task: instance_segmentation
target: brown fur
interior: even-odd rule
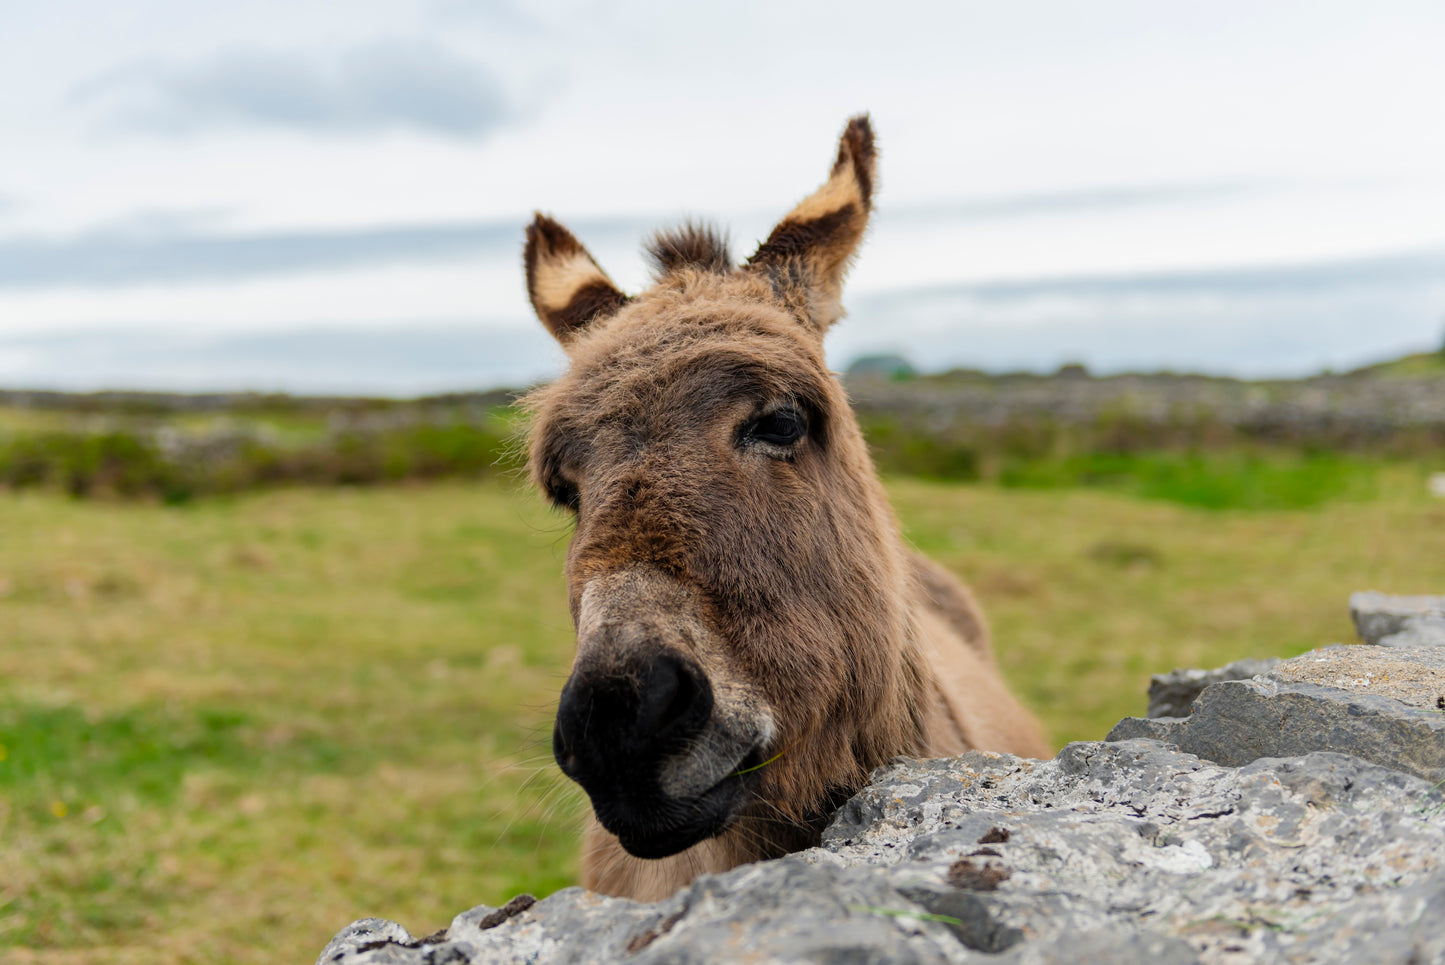
[[[733,267],[727,239],[710,226],[690,221],[679,228],[657,232],[647,246],[646,252],[654,268],[654,275],[659,280],[671,273],[686,268],[694,268],[726,274]]]
[[[717,725],[693,756],[670,766],[683,775],[712,766],[725,776],[752,739],[767,741],[756,753],[778,758],[749,776],[747,803],[722,833],[663,860],[635,859],[594,821],[587,833],[583,883],[598,891],[646,900],[664,897],[695,876],[812,845],[832,811],[864,783],[870,771],[897,755],[950,755],[972,747],[1042,757],[1049,752],[1038,725],[1008,692],[995,666],[986,628],[972,597],[945,570],[906,549],[841,385],[826,367],[821,336],[840,315],[842,279],[866,228],[876,182],[874,141],[867,118],[855,118],[845,130],[829,182],[789,213],[743,268],[731,269],[724,245],[709,233],[687,228],[653,247],[659,282],[641,296],[587,301],[588,312],[565,310],[607,278],[566,229],[540,215],[528,233],[526,265],[532,303],[571,356],[566,374],[530,395],[532,477],[560,504],[579,512],[565,567],[580,644],[575,674],[606,674],[624,637],[632,649],[667,646],[703,667],[717,696]],[[749,420],[784,402],[807,414],[807,435],[786,449],[748,441]]]
[[[554,337],[564,342],[593,319],[613,313],[627,302],[626,296],[616,288],[580,243],[564,226],[539,213],[527,230],[524,257],[529,295],[535,311]]]

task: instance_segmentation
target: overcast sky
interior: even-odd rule
[[[1094,2],[799,4],[498,3],[481,0],[199,3],[0,0],[0,384],[416,392],[530,380],[553,370],[559,358],[527,309],[517,262],[523,224],[538,207],[570,223],[624,288],[644,283],[637,242],[651,229],[687,213],[726,222],[744,255],[777,217],[822,180],[846,117],[870,110],[883,148],[878,219],[848,289],[852,315],[834,336],[835,365],[864,350],[900,349],[928,367],[1166,366],[1246,373],[1295,372],[1437,345],[1445,325],[1445,4],[1433,2]]]

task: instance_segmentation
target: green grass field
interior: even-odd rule
[[[568,525],[511,481],[363,489],[278,489],[179,505],[73,500],[44,491],[0,495],[0,960],[21,963],[309,962],[333,932],[357,916],[384,915],[424,934],[476,902],[499,903],[519,890],[545,894],[571,882],[581,801],[549,760],[550,718],[572,645],[561,574]],[[1213,666],[1244,656],[1286,655],[1352,637],[1345,600],[1352,589],[1438,593],[1445,584],[1445,502],[1427,496],[1421,468],[1380,466],[1364,487],[1351,484],[1303,510],[1208,509],[1127,490],[1006,488],[897,480],[889,485],[910,539],[974,585],[991,616],[1006,674],[1059,741],[1100,738],[1119,716],[1143,711],[1148,674],[1180,666]]]

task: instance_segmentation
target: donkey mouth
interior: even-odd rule
[[[670,810],[681,810],[681,820],[649,821],[645,819],[637,823],[615,819],[610,822],[599,813],[599,819],[605,828],[614,834],[627,852],[638,858],[651,859],[665,858],[683,851],[702,841],[722,833],[731,824],[743,796],[737,781],[732,787],[721,785],[690,801],[670,802]]]
[[[727,830],[741,811],[749,796],[749,776],[763,761],[760,747],[751,751],[737,764],[735,770],[702,793],[685,797],[672,797],[660,792],[639,799],[634,795],[621,795],[605,801],[593,794],[594,812],[604,828],[616,836],[625,850],[635,857],[646,859],[667,858]]]

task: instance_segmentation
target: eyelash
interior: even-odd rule
[[[548,496],[557,507],[569,510],[575,513],[580,510],[580,492],[574,484],[566,480],[556,479],[548,484]]]
[[[790,447],[801,441],[808,431],[808,419],[803,411],[792,405],[786,405],[779,408],[752,418],[741,429],[740,440],[744,444],[758,442],[781,448]]]

